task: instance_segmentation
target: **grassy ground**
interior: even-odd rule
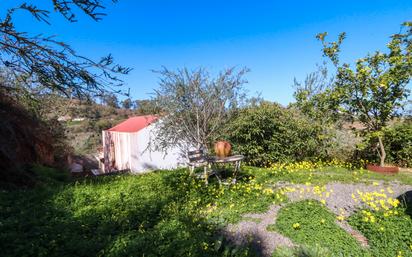
[[[93,178],[72,181],[50,169],[36,168],[35,172],[41,181],[36,188],[27,190],[0,191],[0,247],[3,256],[178,256],[253,256],[255,253],[249,245],[233,246],[220,235],[220,229],[227,224],[237,222],[242,219],[242,214],[266,211],[270,205],[288,201],[283,190],[274,190],[272,184],[282,182],[324,184],[334,180],[347,183],[376,180],[392,181],[397,180],[407,184],[412,184],[412,176],[405,174],[386,176],[370,173],[362,170],[350,171],[345,167],[323,168],[305,163],[291,167],[277,167],[269,169],[245,167],[243,176],[236,185],[220,187],[212,177],[210,185],[205,187],[203,181],[187,176],[187,170],[161,171],[139,176],[124,175]],[[279,226],[279,230],[303,245],[309,245],[310,249],[303,248],[295,251],[309,252],[318,245],[305,238],[312,235],[314,228],[313,223],[311,229],[303,229],[297,234],[290,220]],[[408,256],[409,241],[403,239],[408,234],[404,231],[399,234],[395,231],[403,227],[412,229],[409,215],[399,220],[393,220],[386,225],[388,230],[396,234],[397,242],[402,241],[402,256]],[[333,215],[313,205],[316,210],[312,213],[322,213],[329,229],[319,233],[330,235],[331,244],[337,240],[352,242],[350,238],[332,224]],[[384,247],[379,241],[379,234],[372,228],[365,226],[354,216],[350,221],[371,240],[371,252],[375,253]],[[281,217],[308,211],[299,204],[295,211],[281,209]],[[363,252],[354,242],[349,248],[338,248],[347,254]],[[329,251],[336,254],[337,248],[332,247]],[[307,221],[320,222],[314,218]]]
[[[328,249],[332,255],[337,256],[341,254],[343,256],[365,256],[367,253],[354,238],[335,223],[336,219],[335,215],[328,211],[323,205],[316,201],[310,200],[306,200],[300,202],[292,203],[281,209],[276,220],[276,230],[287,236],[297,243],[314,247],[318,245]]]
[[[308,182],[318,185],[324,185],[330,182],[353,183],[371,183],[376,180],[380,180],[386,182],[399,182],[403,184],[412,185],[412,173],[401,172],[394,175],[386,175],[372,172],[362,169],[351,169],[347,167],[338,166],[320,167],[314,166],[305,168],[303,164],[303,168],[285,169],[274,168],[266,169],[268,168],[245,167],[244,169],[247,174],[255,177],[261,183],[275,183],[280,181],[298,184],[304,184]]]

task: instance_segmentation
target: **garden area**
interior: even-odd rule
[[[36,167],[32,170],[40,183],[33,189],[0,192],[0,244],[3,256],[257,256],[412,256],[412,226],[410,194],[412,190],[412,172],[403,172],[391,176],[374,173],[336,162],[302,162],[286,165],[276,165],[266,168],[244,166],[241,178],[234,185],[220,185],[212,177],[208,186],[203,180],[188,176],[188,170],[158,171],[143,175],[116,175],[72,180],[63,173],[45,167]],[[401,197],[396,197],[409,191],[409,202]]]
[[[270,93],[283,98],[284,84],[270,82],[265,92],[252,94],[246,88],[249,67],[227,66],[226,61],[237,63],[245,49],[235,52],[235,37],[226,53],[217,55],[226,68],[217,72],[197,65],[201,62],[208,66],[207,58],[194,59],[201,50],[183,52],[190,53],[185,61],[181,51],[165,43],[161,30],[149,28],[157,14],[161,23],[183,17],[185,29],[176,35],[183,40],[192,40],[194,30],[206,37],[202,26],[189,27],[196,20],[208,20],[198,16],[203,7],[188,11],[177,4],[169,7],[176,17],[167,18],[158,5],[150,11],[129,2],[113,21],[104,23],[104,33],[85,23],[75,29],[74,40],[94,57],[102,41],[115,52],[113,41],[129,40],[138,35],[147,39],[157,58],[174,69],[156,63],[158,70],[145,66],[154,54],[145,53],[137,57],[138,38],[118,46],[131,63],[157,77],[149,99],[133,100],[124,79],[133,69],[117,63],[110,54],[95,60],[77,53],[70,45],[41,33],[33,34],[20,30],[20,11],[32,18],[33,24],[60,22],[76,23],[78,18],[99,22],[105,16],[106,4],[99,0],[65,1],[45,1],[52,5],[37,6],[33,1],[26,0],[19,4],[7,3],[0,23],[0,256],[168,256],[359,257],[412,257],[412,103],[410,99],[412,72],[412,22],[404,21],[378,52],[370,48],[362,57],[347,55],[344,45],[347,33],[334,30],[335,40],[330,41],[327,31],[314,36],[321,46],[322,64],[302,80],[293,79],[293,100],[270,97]],[[302,74],[298,66],[306,66],[301,44],[294,51],[286,48],[290,43],[271,48],[252,43],[250,58],[279,60],[276,65],[266,63],[260,67],[274,77],[288,73],[280,68],[299,54],[291,67],[293,74]],[[144,17],[144,29],[159,36],[163,50],[156,48],[153,39],[133,30],[140,26],[132,23],[141,15],[124,15],[135,8],[154,17]],[[107,26],[128,16],[126,36],[117,34],[123,26]],[[153,81],[129,80],[141,94]],[[109,41],[92,40],[94,32],[111,35]],[[241,30],[267,27],[270,14],[264,25],[235,26]],[[90,29],[86,42],[76,41],[85,37],[78,34],[86,28]],[[213,28],[213,40],[199,46],[221,41]],[[271,51],[287,53],[283,58],[270,56]],[[308,43],[297,37],[284,42]],[[229,32],[219,19],[222,36]],[[242,14],[241,20],[248,16],[229,7],[230,13]],[[254,91],[265,79],[250,86]],[[226,58],[229,52],[233,52],[237,59]],[[178,45],[188,47],[189,43],[175,41]],[[305,13],[323,14],[320,10],[311,12],[305,9]],[[259,72],[253,79],[267,77]],[[170,60],[164,57],[170,52],[174,54]],[[150,78],[142,73],[134,77]],[[195,14],[191,21],[189,13]]]

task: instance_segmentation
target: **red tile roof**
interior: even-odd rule
[[[128,119],[109,129],[107,130],[109,131],[122,132],[137,132],[142,129],[146,127],[158,119],[158,117],[156,116],[150,115],[146,115],[144,116],[140,116],[132,117]]]

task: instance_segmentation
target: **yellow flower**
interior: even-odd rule
[[[321,219],[320,223],[323,224],[325,223],[325,219]]]
[[[299,229],[300,228],[300,224],[299,223],[295,223],[291,226],[295,229]]]
[[[325,205],[326,205],[326,201],[323,199],[321,199],[320,202]]]
[[[337,220],[342,221],[346,218],[342,215],[338,215],[340,216],[337,216]]]
[[[373,182],[374,187],[375,186],[378,186],[380,184],[377,182]]]

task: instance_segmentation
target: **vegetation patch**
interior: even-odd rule
[[[280,247],[275,250],[272,255],[272,257],[298,257],[296,256],[303,257],[332,257],[334,256],[328,249],[320,247],[319,245],[315,246],[311,246],[313,247],[305,246],[299,246],[291,248],[285,247]]]
[[[352,226],[361,232],[368,239],[372,255],[377,257],[392,256],[412,256],[412,218],[404,211],[406,211],[403,207],[399,207],[388,211],[382,210],[378,211],[360,210],[349,218],[349,222]]]
[[[367,255],[367,251],[363,249],[353,237],[342,229],[335,223],[336,219],[335,215],[329,212],[323,205],[316,201],[310,200],[306,200],[287,205],[279,211],[276,222],[276,227],[277,231],[290,238],[296,243],[309,246],[310,247],[322,247],[336,256],[363,256]]]
[[[248,246],[233,247],[219,235],[220,228],[228,222],[240,221],[243,212],[264,212],[271,203],[278,201],[275,193],[252,179],[246,178],[233,186],[221,187],[213,181],[207,187],[203,181],[189,177],[183,169],[174,171],[162,171],[139,176],[128,175],[100,177],[82,180],[72,183],[51,183],[58,178],[42,179],[49,185],[29,190],[0,192],[0,246],[5,256],[23,256],[27,255],[40,256],[94,256],[99,255],[108,256],[133,255],[138,252],[150,256],[249,256],[254,254]],[[40,171],[42,177],[50,175],[49,169]]]
[[[282,172],[269,169],[247,167],[243,169],[242,175],[234,185],[219,185],[214,178],[210,178],[208,186],[201,180],[188,176],[186,170],[160,171],[138,176],[126,175],[97,177],[72,181],[63,173],[39,166],[34,167],[32,171],[37,181],[35,189],[0,191],[0,246],[5,256],[23,256],[27,255],[40,256],[93,256],[100,255],[109,256],[132,255],[138,252],[150,256],[248,256],[256,254],[249,245],[234,246],[221,236],[220,231],[227,224],[245,220],[244,213],[262,213],[268,210],[270,205],[287,201],[286,191],[273,186],[276,182],[287,181],[310,181],[314,185],[327,182],[339,178],[349,182],[354,176],[362,180],[368,173],[356,174],[344,168],[324,168],[308,169],[306,164],[295,164],[305,168],[299,169],[282,168]],[[316,201],[305,201],[290,204],[280,210],[276,225],[270,227],[290,238],[303,247],[289,250],[294,254],[313,253],[309,256],[356,256],[367,255],[353,238],[335,224],[336,217]],[[401,231],[394,240],[393,245],[410,237],[407,230],[412,226],[404,216],[393,216],[385,229]],[[368,237],[373,251],[381,251],[390,254],[392,250],[382,250],[374,245],[384,248],[384,244],[379,244],[380,231],[374,229],[366,231],[371,224],[357,224],[355,218],[351,216],[355,226]],[[406,248],[411,241],[404,241],[404,247],[395,250],[401,250],[405,257],[408,253]],[[259,222],[259,220],[246,218],[247,221]]]

